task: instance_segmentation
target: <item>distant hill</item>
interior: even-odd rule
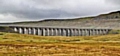
[[[2,24],[4,23],[0,23],[0,25],[4,25],[19,26],[30,26],[37,27],[35,26],[39,27],[37,26],[42,27],[46,26],[49,27],[88,27],[95,28],[99,27],[114,28],[118,28],[119,30],[120,26],[120,11],[114,11],[116,12],[111,12],[107,14],[101,14],[97,16],[89,17],[80,18],[68,19],[49,19],[38,21],[33,21],[21,22],[7,23]]]

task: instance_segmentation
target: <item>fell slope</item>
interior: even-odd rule
[[[24,22],[23,22],[9,23],[11,24],[7,23],[2,25],[6,25],[19,26],[26,26],[41,27],[47,27],[45,26],[50,27],[80,27],[78,28],[82,27],[95,28],[102,28],[100,27],[106,28],[110,28],[119,29],[120,27],[120,11],[115,11],[117,12],[112,12],[107,14],[103,14],[93,17],[78,18],[74,19],[51,19],[39,21]]]

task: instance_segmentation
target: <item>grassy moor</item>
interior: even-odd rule
[[[44,36],[27,35],[22,34],[8,33],[0,33],[0,56],[5,56],[3,55],[8,56],[120,56],[120,34],[112,34],[101,36],[88,36],[84,37],[86,36],[78,37],[77,36],[71,37],[55,36],[44,37]]]

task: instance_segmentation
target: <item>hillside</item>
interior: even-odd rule
[[[40,21],[36,21],[22,22],[11,23],[1,24],[0,25],[5,25],[20,26],[26,26],[41,27],[45,27],[43,26],[47,27],[45,26],[50,27],[80,27],[78,28],[82,27],[97,28],[102,28],[100,27],[106,28],[110,28],[119,29],[120,27],[120,11],[115,11],[117,12],[113,12],[106,14],[101,14],[97,16],[93,17],[78,18],[74,19],[49,19]]]

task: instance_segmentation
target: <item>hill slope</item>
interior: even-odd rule
[[[3,24],[4,25],[20,26],[30,26],[37,27],[35,26],[39,27],[37,26],[42,27],[46,26],[49,27],[82,27],[97,28],[103,27],[106,28],[113,28],[117,29],[115,28],[119,29],[120,27],[120,11],[115,11],[117,12],[112,12],[107,14],[103,14],[93,17],[78,18],[74,19],[51,19],[39,21],[24,22],[9,23]],[[2,25],[1,23],[0,25]]]

